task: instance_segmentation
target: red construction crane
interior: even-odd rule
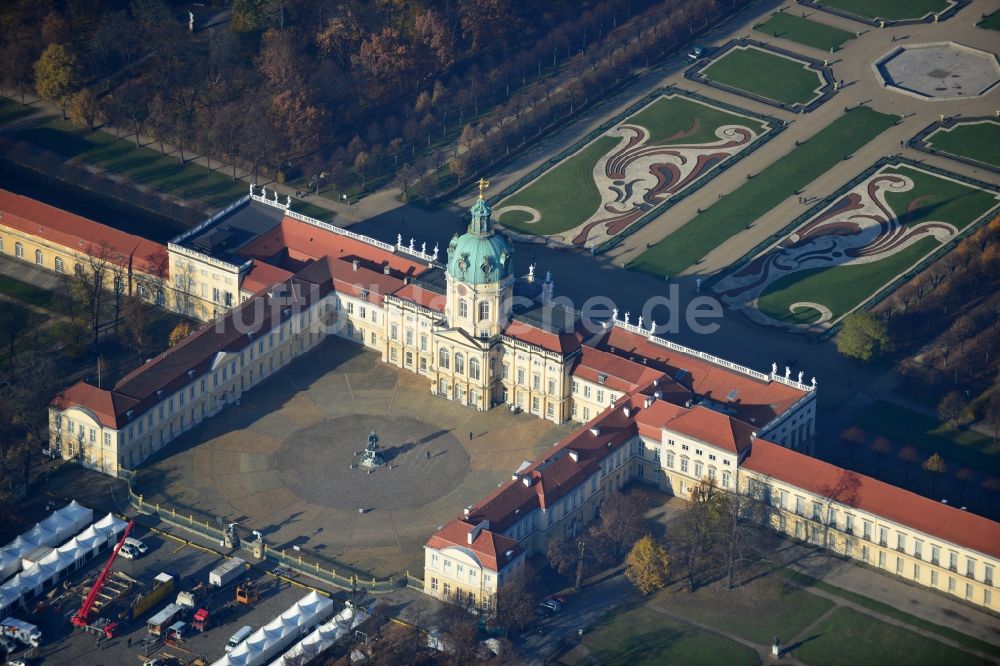
[[[111,572],[112,566],[118,554],[135,522],[133,518],[126,526],[122,535],[79,610],[71,619],[71,623],[76,627],[100,631],[108,638],[112,638],[114,629],[118,623],[110,623],[98,628],[91,624],[88,619],[97,598]]]

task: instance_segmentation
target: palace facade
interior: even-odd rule
[[[169,269],[164,273],[166,307],[207,322],[189,337],[104,390],[80,381],[55,397],[50,408],[50,448],[83,465],[113,475],[135,467],[190,428],[240,400],[240,396],[334,334],[379,352],[384,362],[426,377],[433,394],[482,411],[503,404],[558,423],[572,421],[585,424],[540,458],[512,471],[511,479],[433,534],[425,546],[425,592],[436,597],[491,607],[501,586],[557,536],[573,535],[595,518],[606,493],[635,480],[686,498],[704,477],[731,492],[752,493],[769,507],[772,526],[779,531],[995,611],[994,568],[1000,555],[1000,524],[812,458],[817,386],[775,366],[765,374],[657,337],[654,328],[613,317],[596,323],[556,301],[551,276],[515,275],[512,246],[492,228],[491,211],[481,193],[471,210],[468,231],[449,242],[446,264],[413,241],[387,244],[295,213],[265,191],[251,188],[250,195],[168,244]]]

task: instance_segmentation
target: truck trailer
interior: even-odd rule
[[[31,647],[39,647],[43,633],[34,625],[20,620],[13,617],[8,617],[0,621],[0,636],[6,639],[14,639],[26,646]]]
[[[232,558],[227,560],[209,573],[209,585],[221,588],[227,585],[237,579],[246,571],[247,567],[246,561],[240,558]]]
[[[147,623],[147,630],[150,635],[157,636],[165,635],[167,628],[177,620],[185,608],[175,603],[171,603],[166,607],[150,619]]]

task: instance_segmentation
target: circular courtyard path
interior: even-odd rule
[[[262,532],[267,543],[276,548],[302,547],[303,557],[380,576],[422,569],[422,545],[438,526],[462,514],[462,509],[490,492],[525,460],[533,458],[571,431],[526,414],[514,415],[502,408],[480,413],[432,395],[424,378],[383,365],[379,355],[345,341],[331,340],[245,394],[239,405],[230,407],[173,443],[163,457],[140,470],[135,487],[147,499],[214,523],[217,517]],[[388,464],[369,473],[356,465],[373,428]]]

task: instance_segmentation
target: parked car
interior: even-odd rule
[[[125,559],[130,560],[138,559],[140,557],[140,553],[135,549],[127,544],[123,544],[119,551],[119,556]]]
[[[130,547],[139,553],[139,555],[145,555],[148,551],[148,546],[138,539],[133,537],[129,537],[124,540],[124,545]]]
[[[562,603],[553,598],[550,598],[540,603],[539,606],[545,608],[549,609],[553,614],[560,612],[562,609]]]

